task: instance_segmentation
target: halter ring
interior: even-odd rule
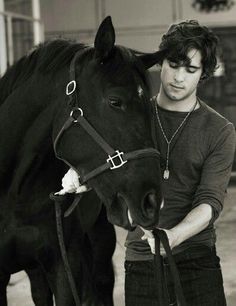
[[[70,118],[71,116],[74,120],[74,122],[78,122],[78,119],[76,119],[80,116],[83,117],[83,110],[80,108],[73,108],[71,112],[70,113]],[[76,112],[79,112],[79,115],[75,116],[77,117],[74,116]]]
[[[66,95],[70,95],[75,91],[76,87],[76,82],[77,81],[73,80],[69,82],[66,87]]]

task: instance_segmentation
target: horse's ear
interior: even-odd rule
[[[109,55],[113,48],[115,43],[115,31],[113,26],[112,21],[110,16],[107,16],[100,25],[96,35],[94,43],[95,51],[95,57],[102,60],[109,56]]]
[[[156,64],[158,64],[162,63],[163,59],[164,59],[167,52],[165,51],[167,50],[162,50],[152,53],[145,53],[138,56],[139,58],[142,62],[145,68],[148,69]]]

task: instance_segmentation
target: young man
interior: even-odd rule
[[[152,99],[156,114],[156,137],[161,156],[161,164],[163,175],[164,206],[161,210],[158,227],[166,231],[178,269],[187,305],[192,306],[222,306],[226,304],[219,258],[216,254],[215,244],[216,238],[214,224],[223,207],[223,202],[230,176],[235,147],[235,133],[234,126],[226,119],[209,107],[197,97],[197,87],[199,82],[212,76],[217,64],[216,56],[217,40],[216,36],[207,28],[199,25],[197,21],[185,21],[171,26],[167,33],[163,37],[159,48],[166,51],[161,66],[161,84],[159,94]],[[125,294],[126,306],[150,306],[158,305],[157,291],[153,271],[153,255],[147,240],[143,239],[144,233],[139,226],[133,231],[129,232],[126,241],[126,267]],[[172,279],[167,258],[163,254],[164,272],[170,305],[177,305]]]

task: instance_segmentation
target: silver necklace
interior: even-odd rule
[[[182,121],[173,134],[170,139],[168,139],[163,128],[160,118],[157,105],[157,98],[156,100],[155,107],[157,119],[162,133],[165,140],[167,144],[166,163],[166,164],[163,176],[164,179],[168,181],[170,173],[169,168],[169,162],[170,146],[172,141],[188,118],[195,109],[197,105],[198,102],[197,99],[193,107],[187,114]]]

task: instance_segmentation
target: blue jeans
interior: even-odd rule
[[[181,253],[174,256],[179,273],[184,295],[188,306],[226,306],[222,275],[220,265],[220,260],[216,253],[215,248],[210,248],[203,246],[195,248],[191,248]],[[153,261],[125,261],[125,306],[161,306],[163,305],[158,305],[156,285],[154,281],[155,278],[153,272]],[[169,300],[169,305],[177,306],[177,305],[172,278],[167,258],[162,258],[163,263],[165,283]]]

